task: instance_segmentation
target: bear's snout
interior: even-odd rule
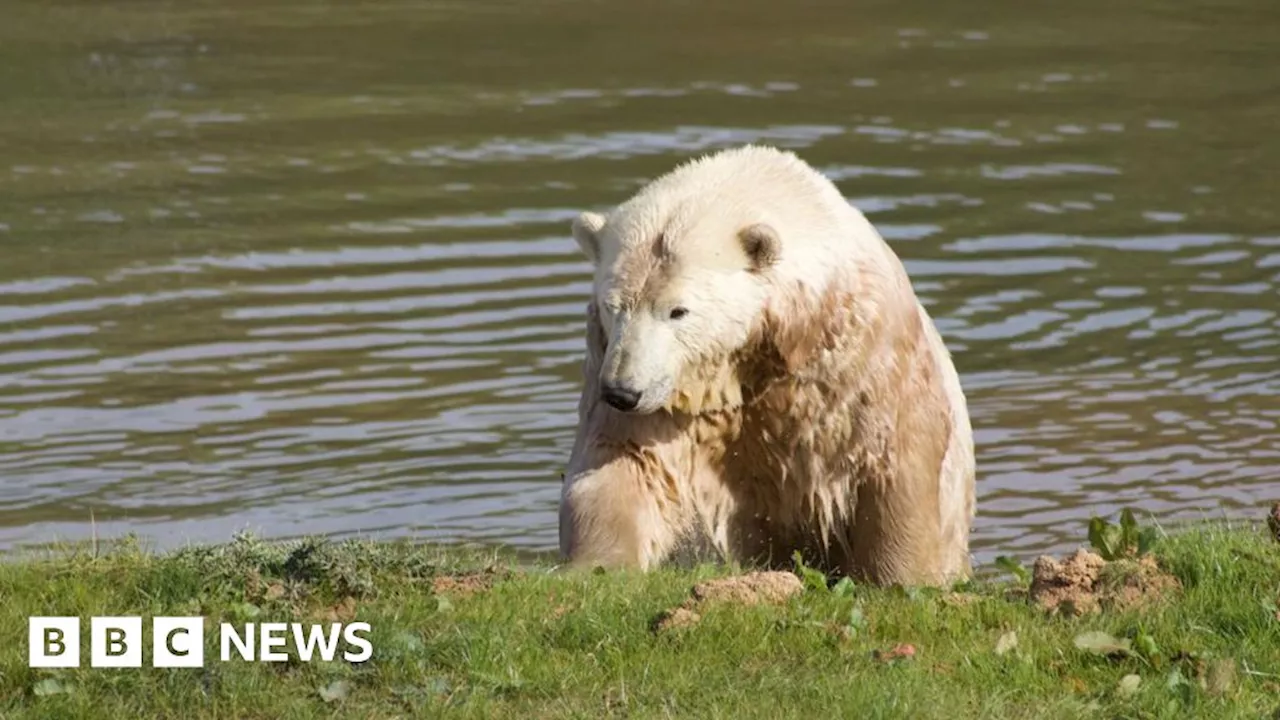
[[[603,384],[601,388],[602,396],[606,403],[618,410],[625,412],[633,411],[639,404],[642,394],[641,392],[622,386]]]

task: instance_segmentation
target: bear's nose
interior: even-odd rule
[[[604,400],[611,406],[621,411],[629,411],[634,410],[637,406],[641,397],[641,392],[636,391],[620,386],[604,385],[602,388],[602,395]]]

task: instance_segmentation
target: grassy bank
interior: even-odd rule
[[[1100,613],[1051,615],[1027,598],[1027,580],[1013,572],[947,592],[876,589],[843,582],[826,585],[810,575],[801,592],[777,604],[706,603],[692,606],[700,620],[684,628],[654,630],[664,611],[688,602],[694,584],[734,574],[731,568],[564,575],[508,562],[501,557],[386,544],[297,544],[278,547],[243,538],[223,546],[156,556],[127,548],[0,564],[0,717],[60,718],[519,717],[577,716],[998,718],[1159,717],[1269,718],[1280,709],[1280,549],[1262,528],[1203,527],[1158,540],[1150,552],[1182,588],[1133,605],[1105,603]],[[217,633],[207,634],[204,669],[151,669],[149,615],[196,615],[229,622],[363,620],[372,625],[373,658],[367,662],[219,662]],[[33,670],[26,665],[28,615],[121,615],[142,614],[147,632],[143,669],[89,669],[86,638],[81,669]]]

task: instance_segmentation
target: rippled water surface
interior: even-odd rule
[[[1081,539],[1084,518],[1132,504],[1170,519],[1243,514],[1280,494],[1280,73],[1280,7],[1273,2],[977,3],[706,3],[633,6],[578,2],[113,2],[13,0],[0,9],[0,528],[0,548],[89,535],[137,531],[163,544],[226,539],[235,530],[505,542],[534,550],[555,547],[559,473],[571,446],[589,271],[567,232],[575,212],[619,202],[646,180],[694,154],[749,141],[790,147],[831,176],[899,251],[954,353],[970,399],[979,455],[978,555],[1057,549]]]

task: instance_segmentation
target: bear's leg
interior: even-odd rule
[[[563,486],[560,510],[560,543],[562,556],[573,566],[651,569],[661,563],[675,546],[680,532],[673,525],[669,498],[663,497],[637,463],[626,457],[619,457],[567,478]]]
[[[936,492],[908,492],[908,488],[869,480],[860,486],[857,495],[854,520],[848,532],[850,551],[845,572],[853,577],[881,585],[936,586],[950,581],[942,567],[948,555],[941,536]]]

